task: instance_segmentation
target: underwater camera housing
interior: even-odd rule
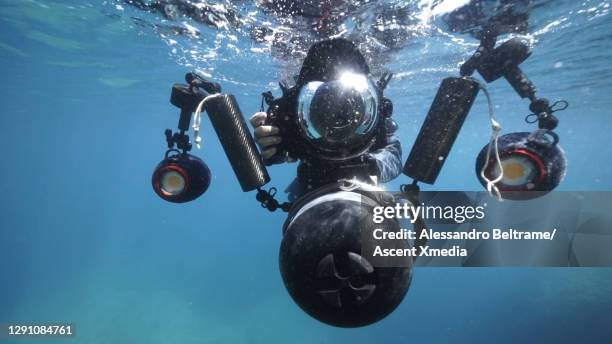
[[[309,50],[296,81],[296,85],[290,88],[281,83],[282,96],[275,100],[270,93],[263,93],[268,106],[268,120],[266,124],[278,127],[284,143],[270,163],[284,161],[288,157],[295,159],[313,159],[327,161],[346,161],[361,156],[387,134],[393,107],[391,101],[383,96],[384,89],[391,78],[390,74],[385,74],[376,82],[369,77],[369,68],[363,56],[351,41],[343,39],[333,39],[314,44]]]
[[[311,158],[329,161],[346,161],[362,155],[372,147],[380,136],[385,134],[384,122],[391,114],[386,110],[392,108],[390,101],[382,96],[382,90],[376,88],[375,99],[375,105],[366,127],[359,133],[351,133],[342,137],[326,139],[325,134],[312,133],[319,123],[313,123],[312,118],[308,119],[308,110],[304,110],[302,105],[298,100],[304,92],[302,88],[296,86],[285,93],[282,98],[272,101],[267,111],[268,115],[267,125],[273,125],[279,127],[284,142],[282,155],[287,155],[295,159],[307,159]],[[350,126],[346,125],[336,132],[343,135],[342,130]],[[325,84],[332,84],[337,81],[331,81]],[[319,88],[324,88],[328,85],[323,85]],[[333,129],[326,131],[333,133]],[[372,83],[369,79],[368,83]]]

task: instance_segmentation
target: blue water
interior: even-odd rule
[[[277,263],[283,215],[262,210],[251,195],[241,191],[208,121],[203,124],[204,148],[197,152],[213,170],[214,177],[208,193],[192,203],[177,205],[163,202],[151,190],[150,177],[165,148],[163,128],[176,126],[178,111],[168,103],[170,86],[194,67],[222,83],[226,91],[237,96],[245,116],[258,110],[261,92],[270,89],[279,94],[274,82],[289,75],[293,61],[273,58],[265,45],[251,42],[246,32],[218,31],[187,21],[202,32],[199,37],[175,36],[135,24],[131,17],[137,16],[151,23],[169,23],[155,14],[146,14],[111,1],[47,1],[3,0],[0,4],[1,146],[5,148],[0,177],[0,322],[67,322],[75,324],[77,335],[70,343],[417,343],[612,342],[612,269],[451,269],[417,268],[409,294],[399,308],[386,319],[363,329],[339,329],[324,325],[306,315],[291,301],[281,281]],[[610,142],[612,97],[612,20],[609,1],[537,1],[528,36],[535,45],[534,54],[521,66],[548,99],[567,99],[571,108],[559,113],[561,142],[569,159],[568,173],[559,190],[612,190],[612,146]],[[399,76],[389,86],[388,96],[392,98],[406,156],[442,77],[456,75],[457,66],[470,55],[478,42],[464,34],[440,34],[422,12],[423,27],[407,47],[391,55],[385,65]],[[436,185],[425,190],[481,190],[473,170],[474,158],[489,136],[485,98],[479,97]],[[499,81],[488,86],[505,132],[526,130],[527,101],[518,98],[507,83]],[[272,167],[273,184],[281,188],[295,175],[295,166]],[[387,187],[394,189],[408,180],[401,176]],[[45,340],[21,339],[16,343],[41,343]]]

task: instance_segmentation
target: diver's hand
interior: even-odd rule
[[[249,119],[254,129],[255,139],[260,148],[262,157],[266,159],[273,157],[278,151],[276,146],[281,142],[281,138],[279,135],[279,128],[271,125],[264,125],[268,115],[264,112],[257,112]]]

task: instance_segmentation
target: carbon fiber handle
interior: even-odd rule
[[[477,82],[469,78],[462,78],[450,77],[443,80],[440,86],[426,118],[416,139],[409,156],[403,168],[403,173],[416,180],[430,184],[434,183],[443,166],[476,97],[479,90]]]
[[[268,183],[270,179],[266,168],[244,119],[241,111],[234,96],[229,94],[221,94],[209,100],[206,105],[206,109],[210,119],[239,182],[243,191],[247,192],[255,189]]]

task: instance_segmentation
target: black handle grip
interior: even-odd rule
[[[470,78],[462,78],[450,77],[443,80],[413,146],[409,156],[403,168],[403,173],[416,180],[430,184],[435,182],[475,99],[479,90],[478,83]]]
[[[233,95],[225,94],[215,96],[207,101],[206,108],[209,117],[242,188],[245,192],[253,190],[266,184],[270,179],[267,170],[257,149],[254,140],[249,131],[237,102]]]

